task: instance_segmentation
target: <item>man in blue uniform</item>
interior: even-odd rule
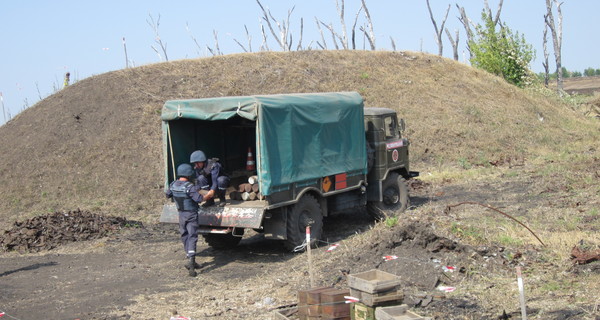
[[[197,275],[195,268],[199,266],[195,262],[196,249],[198,237],[198,212],[199,204],[203,201],[210,201],[216,192],[211,190],[203,194],[200,194],[200,186],[193,184],[190,180],[194,175],[194,170],[190,164],[180,164],[177,169],[177,173],[178,179],[172,182],[166,192],[167,198],[172,198],[176,204],[179,214],[179,226],[181,237],[188,261],[186,267],[189,271],[189,275],[193,277]]]
[[[226,202],[225,196],[226,190],[229,186],[230,178],[224,174],[222,166],[218,158],[207,159],[207,158],[203,151],[197,150],[192,153],[190,157],[190,163],[194,164],[195,178],[195,184],[199,186],[203,192],[211,190],[220,199],[219,206],[225,206]],[[214,199],[207,200],[204,206],[209,206],[214,204]]]

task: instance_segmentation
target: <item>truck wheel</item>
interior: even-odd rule
[[[377,220],[382,220],[388,217],[394,216],[395,214],[404,212],[408,207],[410,203],[408,195],[408,187],[405,179],[397,173],[393,172],[385,180],[382,185],[383,201],[371,202],[367,203],[367,212]]]
[[[293,207],[289,213],[287,220],[287,239],[285,242],[285,248],[291,251],[302,244],[306,238],[306,227],[310,225],[311,239],[311,246],[315,246],[322,233],[323,219],[320,206],[316,198],[310,195],[304,195]]]
[[[236,247],[241,240],[241,237],[235,236],[230,233],[228,234],[204,234],[202,235],[206,243],[212,248],[221,250],[224,249],[230,249]]]

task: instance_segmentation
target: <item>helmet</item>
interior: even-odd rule
[[[201,162],[203,162],[207,160],[207,159],[203,151],[199,150],[197,150],[192,153],[190,157],[190,163]]]
[[[179,176],[188,177],[193,176],[194,172],[192,166],[189,164],[180,164],[177,168],[177,176]]]

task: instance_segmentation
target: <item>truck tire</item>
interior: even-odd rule
[[[408,207],[410,203],[408,192],[408,187],[405,179],[397,173],[393,172],[392,171],[383,183],[382,186],[383,201],[376,201],[368,202],[367,206],[367,210],[370,215],[377,220],[382,220],[388,217],[394,216],[398,213],[403,213]]]
[[[319,203],[315,197],[311,195],[304,195],[292,208],[287,219],[287,223],[286,227],[287,231],[287,239],[284,244],[287,250],[292,251],[306,240],[306,227],[310,225],[311,239],[311,246],[315,246],[322,233],[323,219]]]
[[[202,235],[206,243],[211,247],[218,250],[229,249],[236,247],[241,240],[241,237],[235,236],[230,233],[228,234],[204,234]]]

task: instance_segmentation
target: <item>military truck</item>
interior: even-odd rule
[[[217,157],[232,180],[225,207],[215,206],[201,207],[199,211],[199,232],[210,246],[217,248],[237,246],[246,229],[264,233],[265,238],[283,240],[286,247],[291,250],[304,244],[306,237],[306,227],[310,226],[311,246],[322,236],[323,217],[354,208],[366,207],[368,213],[379,219],[403,212],[409,205],[407,180],[419,174],[409,170],[409,141],[403,134],[405,126],[403,119],[398,120],[395,110],[384,108],[365,108],[361,94],[353,92],[262,95],[166,101],[162,109],[165,189],[176,177],[175,168],[182,163],[188,163],[190,154],[195,150],[203,150],[209,158]],[[245,201],[235,197],[238,187],[247,182],[248,178],[254,179],[260,194],[259,200]],[[160,222],[178,223],[177,212],[174,203],[166,203]],[[246,170],[250,155],[255,162],[256,170]]]

